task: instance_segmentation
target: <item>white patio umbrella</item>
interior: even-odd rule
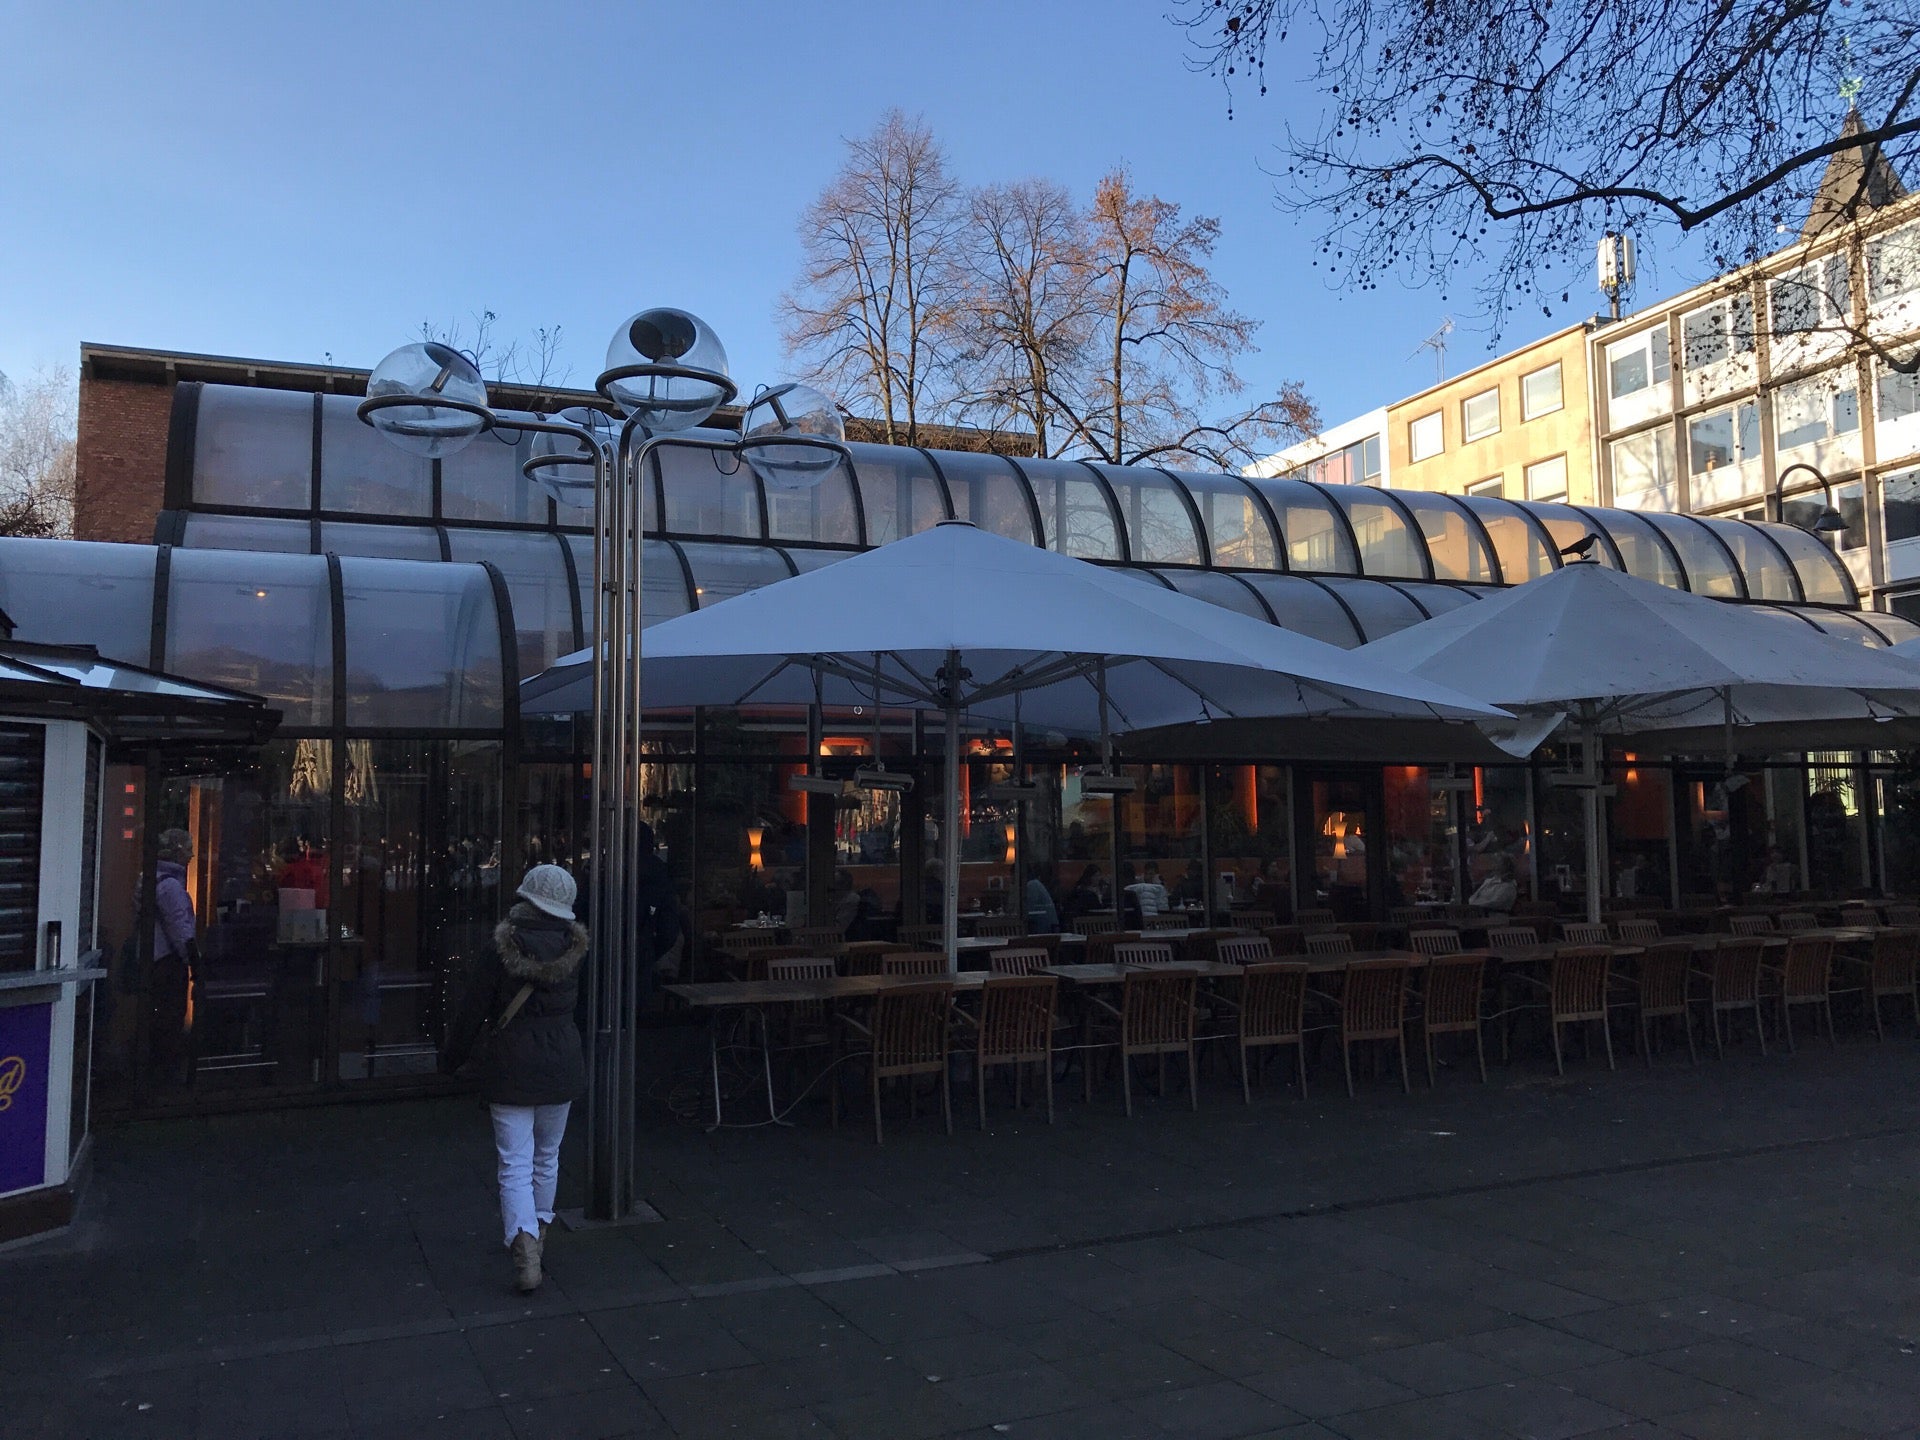
[[[1176,593],[1120,569],[1104,568],[949,521],[911,537],[650,627],[642,637],[642,697],[647,709],[756,704],[891,705],[939,711],[946,719],[943,849],[946,949],[954,957],[958,906],[958,748],[962,715],[1029,722],[1104,739],[1111,725],[1128,730],[1245,716],[1420,717],[1457,722],[1501,713],[1440,683],[1408,676],[1364,657]],[[578,652],[522,686],[522,711],[564,714],[589,707],[591,652]]]
[[[1835,725],[1920,716],[1920,667],[1858,644],[1833,638],[1791,618],[1666,588],[1590,562],[1571,564],[1552,574],[1376,641],[1356,652],[1420,677],[1436,678],[1538,723],[1513,749],[1524,754],[1563,721],[1581,740],[1587,836],[1587,907],[1590,920],[1600,919],[1597,746],[1600,735],[1720,728],[1731,764],[1734,730]]]

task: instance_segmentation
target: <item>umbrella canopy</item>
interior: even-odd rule
[[[1407,676],[1364,657],[1174,592],[1123,570],[1103,568],[949,520],[919,534],[651,627],[641,639],[641,696],[647,709],[755,704],[892,705],[940,711],[947,717],[943,840],[946,941],[951,962],[957,930],[958,736],[962,713],[1106,737],[1110,720],[1126,730],[1249,716],[1384,716],[1463,721],[1502,713],[1437,682]],[[572,654],[522,687],[522,712],[569,712],[590,709],[592,652]]]
[[[1583,740],[1583,784],[1588,802],[1588,905],[1590,919],[1599,919],[1597,736],[1720,727],[1730,753],[1735,727],[1768,730],[1920,716],[1920,666],[1828,635],[1794,619],[1677,591],[1590,563],[1576,563],[1535,581],[1363,646],[1360,652],[1418,676],[1439,677],[1481,698],[1527,715],[1564,715]],[[1547,728],[1537,727],[1529,740],[1544,739]]]

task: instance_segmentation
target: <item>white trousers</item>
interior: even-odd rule
[[[536,1106],[490,1105],[498,1162],[498,1184],[505,1245],[510,1245],[521,1231],[538,1236],[540,1223],[552,1221],[558,1174],[560,1149],[571,1104]]]

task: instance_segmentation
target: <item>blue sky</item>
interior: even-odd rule
[[[1433,358],[1416,347],[1450,309],[1431,288],[1337,295],[1311,266],[1311,233],[1276,210],[1262,164],[1286,114],[1311,118],[1314,97],[1280,82],[1266,101],[1243,96],[1234,121],[1218,84],[1187,69],[1185,41],[1157,0],[950,0],[946,3],[456,4],[134,4],[0,2],[0,43],[12,71],[0,104],[0,371],[74,361],[81,340],[367,366],[419,326],[492,308],[504,334],[561,324],[575,384],[591,380],[617,321],[644,304],[685,304],[716,326],[743,386],[785,375],[773,308],[798,267],[797,216],[841,162],[841,136],[866,131],[890,104],[923,113],[967,182],[1049,175],[1084,195],[1110,165],[1128,163],[1141,186],[1224,222],[1215,271],[1238,308],[1262,320],[1261,351],[1242,367],[1252,389],[1299,377],[1331,423],[1432,382]],[[1464,301],[1448,369],[1469,367],[1488,352]]]

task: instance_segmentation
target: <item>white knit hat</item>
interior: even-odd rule
[[[519,897],[550,916],[568,921],[576,920],[573,905],[577,895],[577,886],[572,876],[561,866],[550,864],[543,864],[532,868],[525,875],[516,893]]]

